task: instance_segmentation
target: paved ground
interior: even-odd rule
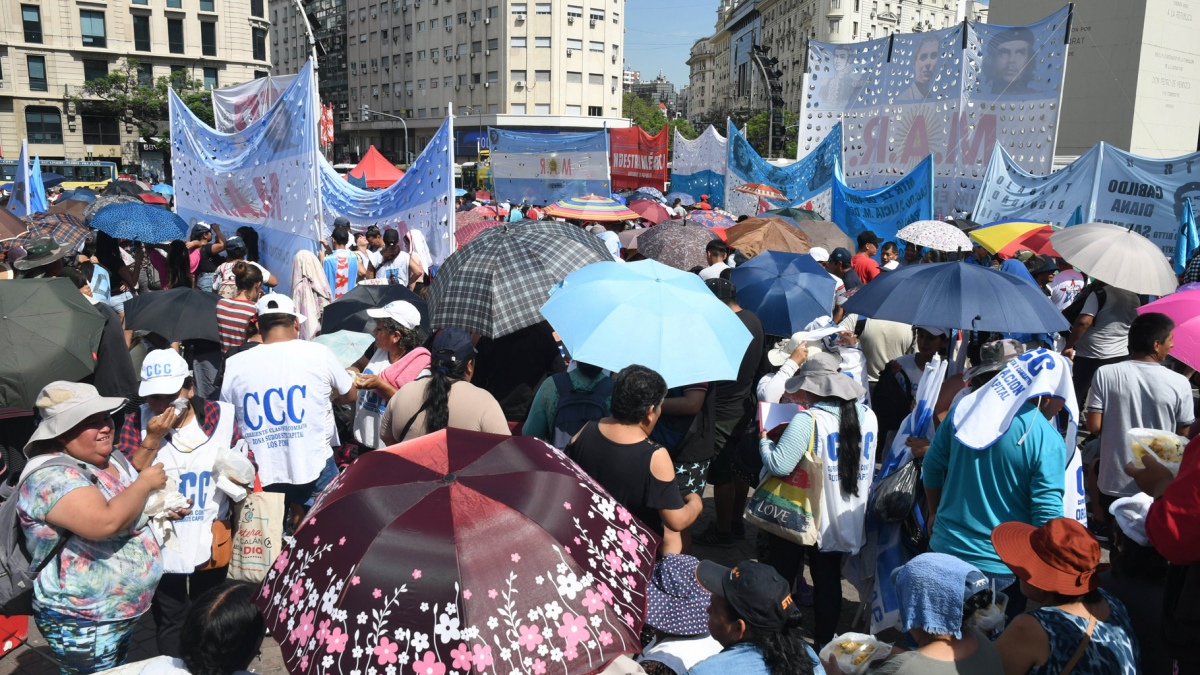
[[[49,661],[33,652],[49,653],[45,643],[31,620],[29,646],[23,646],[0,658],[0,675],[55,675],[58,669]],[[711,549],[697,546],[693,552],[697,557],[714,560],[723,564],[732,565],[744,560],[758,559],[756,530],[748,527],[746,538],[737,542],[733,549]],[[154,635],[154,622],[148,612],[137,627],[129,659],[131,663],[157,656]],[[264,642],[261,655],[251,666],[251,671],[265,675],[284,675],[286,671],[277,644],[269,636]],[[848,630],[858,606],[858,592],[851,586],[843,581],[843,610],[840,628]],[[705,511],[694,528],[694,532],[701,532],[713,518],[712,491],[710,487],[706,492]],[[805,634],[811,638],[812,621],[810,613],[805,625]]]

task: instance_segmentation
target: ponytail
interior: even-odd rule
[[[842,492],[857,497],[859,492],[858,481],[859,455],[861,451],[861,430],[858,417],[857,402],[853,400],[845,400],[835,399],[839,401],[840,413],[838,455],[838,471]]]
[[[233,264],[232,271],[234,278],[237,291],[242,292],[252,290],[255,286],[263,281],[262,275],[257,266],[244,261],[238,261]]]
[[[425,433],[432,433],[447,428],[448,424],[449,410],[448,400],[451,386],[454,382],[465,378],[467,368],[473,362],[474,357],[462,360],[442,359],[435,353],[430,365],[430,380],[427,386],[422,406],[426,411],[425,426]]]

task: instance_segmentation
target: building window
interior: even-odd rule
[[[154,86],[154,72],[152,64],[138,64],[138,86]]]
[[[104,13],[99,11],[80,10],[82,39],[83,47],[106,48],[107,44],[106,38]]]
[[[136,5],[146,5],[148,4],[148,0],[131,0],[131,4]]]
[[[416,23],[416,32],[420,33],[425,31],[425,23],[424,21],[420,21]]]
[[[460,25],[467,25],[467,12],[462,12],[457,14],[457,23]]]
[[[426,91],[426,79],[418,79],[417,82],[417,91]]]
[[[517,82],[524,82],[527,78],[527,70],[510,70],[510,80]]]
[[[135,50],[140,51],[151,51],[150,17],[146,15],[133,15],[133,29],[135,44]]]
[[[170,18],[167,20],[168,26],[168,34],[169,52],[182,55],[185,51],[183,20]]]
[[[202,48],[202,54],[206,56],[217,56],[216,22],[211,22],[205,21],[200,23]]]
[[[511,42],[510,46],[513,48],[527,48],[527,38],[523,36],[519,37],[515,36],[511,38]]]
[[[535,70],[535,78],[534,78],[536,82],[547,82],[551,81],[551,70]]]
[[[582,51],[583,43],[581,39],[567,39],[567,48],[571,50],[578,50]]]
[[[85,116],[81,118],[82,124],[83,140],[85,144],[102,145],[120,145],[121,141],[118,120],[112,117],[102,116]]]
[[[453,55],[453,47],[449,46],[445,46],[443,49],[443,55],[448,61]]]
[[[619,18],[619,14],[613,11],[612,16],[612,23],[615,24],[619,24],[620,19]]]
[[[604,11],[601,9],[589,8],[589,17],[591,20],[602,21],[604,20]]]
[[[840,32],[840,19],[829,19],[829,31],[832,35]]]
[[[263,0],[251,0],[251,15],[260,18],[264,17],[264,4]]]
[[[487,49],[492,50],[498,49],[499,38],[491,38],[487,40]]]
[[[169,9],[182,9],[182,0],[166,0],[166,7]]]
[[[498,83],[498,71],[487,71],[487,82],[492,83]]]
[[[539,15],[550,15],[552,12],[552,3],[546,2],[539,2],[535,4],[535,13]]]
[[[254,79],[263,79],[269,77],[269,73],[267,71],[255,70],[254,73]]]
[[[566,75],[566,82],[569,83],[573,83],[582,84],[582,72],[574,72],[568,71]]]
[[[488,7],[486,11],[486,18],[498,18],[499,14],[499,5],[494,5]]]
[[[457,54],[463,55],[467,55],[467,48],[468,46],[466,42],[457,44]]]
[[[218,77],[218,69],[213,67],[206,67],[203,69],[204,85],[205,90],[211,90],[219,88]]]
[[[603,52],[603,41],[589,41],[589,51],[596,52]]]
[[[106,60],[92,59],[83,59],[84,81],[88,82],[106,77],[108,73],[108,63]]]
[[[443,86],[447,88],[453,86],[453,76],[445,76],[443,79]]]
[[[566,105],[566,115],[580,116],[582,113],[580,105]]]
[[[515,14],[527,14],[527,3],[515,3],[514,1],[511,5],[510,13]]]
[[[567,5],[567,16],[574,18],[582,18],[583,14],[583,7],[575,5]]]
[[[478,84],[482,83],[482,77],[480,73],[471,73],[470,78],[472,84]]]
[[[48,92],[48,84],[46,74],[45,57],[29,55],[27,58],[27,64],[29,79],[29,87],[31,91]]]
[[[480,18],[480,10],[471,10],[470,15],[470,20],[472,23],[477,22]]]
[[[199,7],[200,11],[211,12],[215,12],[215,0],[199,0]]]
[[[487,104],[487,114],[498,114],[499,110],[498,104]]]
[[[550,104],[546,103],[544,104],[538,103],[540,104],[535,104],[535,114],[542,115],[550,115]]]
[[[588,106],[588,115],[598,117],[603,115],[602,106]]]
[[[418,113],[417,117],[420,118],[426,118],[427,116],[427,109],[423,108],[419,109],[418,108]]]
[[[535,37],[535,48],[551,48],[551,37]]]
[[[427,53],[426,50],[418,50],[416,54],[417,54],[417,62],[425,61]]]
[[[457,77],[456,85],[461,86],[467,84],[467,74],[458,74]]]
[[[267,30],[260,28],[256,28],[252,30],[253,59],[259,61],[266,61],[266,48]]]
[[[35,144],[59,144],[63,142],[61,118],[58,108],[49,107],[26,107],[25,112],[27,137],[29,142]]]
[[[430,86],[430,89],[437,89],[439,86],[439,82],[437,78],[430,78],[429,82]]]
[[[603,74],[591,73],[589,75],[589,85],[603,85],[604,79]]]
[[[25,41],[40,44],[42,43],[42,10],[36,5],[21,5],[21,20],[25,27]]]
[[[481,52],[483,48],[482,45],[482,41],[473,41],[471,44],[471,52],[476,53]]]
[[[526,114],[526,104],[510,104],[510,114],[518,114],[522,115]]]

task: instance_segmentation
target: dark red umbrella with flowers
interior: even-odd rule
[[[637,652],[649,578],[659,540],[560,452],[537,440],[450,429],[361,456],[322,493],[306,520],[270,570],[259,597],[271,633],[279,643],[289,672],[445,675],[456,672],[582,675],[597,672],[622,653]]]

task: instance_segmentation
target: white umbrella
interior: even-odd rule
[[[973,246],[968,236],[951,223],[932,220],[923,220],[914,222],[903,228],[895,235],[898,239],[924,247],[946,252],[972,251]]]
[[[1177,288],[1177,279],[1169,261],[1160,248],[1149,239],[1129,229],[1106,223],[1093,222],[1070,227],[1051,235],[1050,242],[1056,252],[1069,263],[1084,273],[1115,287],[1136,293],[1162,296],[1169,294]]]

